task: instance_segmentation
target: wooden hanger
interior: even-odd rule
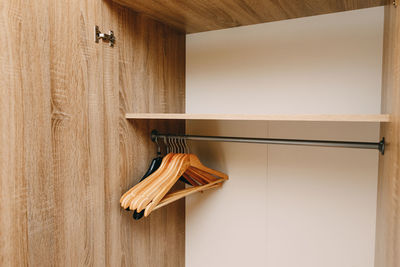
[[[185,172],[182,176],[193,186],[198,186],[199,184],[194,180],[186,173]]]
[[[175,201],[185,197],[194,193],[204,191],[210,189],[217,188],[222,186],[223,179],[219,179],[221,180],[215,181],[215,184],[208,184],[203,186],[193,187],[182,190],[166,195],[160,202],[153,210],[154,211]]]
[[[206,185],[218,179],[207,173],[194,167],[188,167],[182,175],[188,179],[188,180],[192,180],[192,186]],[[147,190],[147,197],[143,198],[141,202],[137,205],[137,209],[138,212],[142,211],[151,200],[152,198],[156,196],[157,190],[159,190],[163,185],[167,184],[168,180],[165,180],[160,183],[154,184],[153,190],[151,192]],[[171,176],[172,180],[177,178]],[[135,208],[136,206],[131,206],[131,209]],[[178,174],[175,175],[179,175],[179,172]],[[173,182],[174,183],[177,181]]]
[[[218,177],[220,177],[221,181],[216,180],[218,181],[211,182],[211,184],[228,180],[228,176],[225,174],[209,168],[203,165],[198,158],[198,157],[193,154],[186,154],[189,156],[185,159],[189,162],[182,166],[187,168],[182,171],[186,171],[189,167],[194,167],[214,175]],[[146,218],[158,204],[167,193],[172,187],[175,183],[177,179],[178,178],[174,177],[170,179],[169,179],[168,183],[165,184],[161,190],[159,190],[157,194],[153,197],[151,201],[148,205],[146,203],[145,214]],[[203,187],[206,188],[208,187]]]
[[[181,170],[182,166],[185,162],[186,154],[175,154],[175,157],[171,160],[170,165],[165,172],[156,179],[152,184],[145,188],[145,190],[139,195],[135,196],[135,199],[130,206],[130,209],[135,209],[140,213],[152,199],[154,195],[156,195],[159,190],[171,179],[177,178],[177,180],[181,177],[183,173]]]
[[[127,199],[126,202],[126,206],[127,206],[132,210],[133,210],[137,209],[137,207],[142,198],[147,195],[147,191],[151,190],[155,185],[157,181],[163,180],[174,170],[175,166],[178,162],[179,158],[180,158],[178,154],[171,153],[166,156],[170,155],[166,161],[164,166],[161,167],[163,167],[159,172],[155,172],[147,178],[149,181],[148,183],[144,184],[139,188],[131,193]],[[141,211],[137,210],[137,213]]]
[[[169,153],[164,157],[160,166],[156,171],[144,180],[127,191],[120,199],[121,206],[139,212],[145,210],[146,218],[152,211],[191,194],[214,188],[220,187],[225,180],[228,180],[228,176],[221,172],[209,168],[203,165],[195,154],[175,153]],[[193,187],[187,188],[173,193],[167,194],[182,175]]]
[[[145,179],[145,180],[133,187],[124,194],[123,195],[120,200],[121,206],[125,209],[129,206],[132,195],[139,191],[149,184],[159,175],[163,172],[165,167],[169,165],[168,164],[170,160],[173,156],[175,154],[169,153],[171,154],[168,154],[164,157],[160,166],[154,173]]]
[[[137,207],[138,212],[142,211],[152,200],[157,194],[161,190],[172,180],[176,182],[179,178],[184,172],[187,168],[188,162],[187,158],[188,158],[187,154],[177,154],[177,160],[175,164],[171,167],[171,171],[167,175],[156,180],[147,191],[145,195],[139,196],[137,197],[140,204]]]
[[[130,207],[131,210],[135,210],[137,206],[140,199],[133,199],[137,195],[146,195],[146,191],[147,192],[159,184],[153,182],[156,178],[161,181],[166,181],[162,179],[170,173],[168,170],[173,170],[173,169],[177,163],[177,158],[173,158],[179,154],[169,153],[164,158],[158,170],[156,171],[144,181],[132,188],[122,196],[120,200],[121,204],[124,208]],[[185,174],[186,179],[194,186],[199,185],[191,179],[189,175]],[[201,183],[204,184],[206,183]]]

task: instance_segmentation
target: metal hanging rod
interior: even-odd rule
[[[288,139],[262,138],[233,137],[219,136],[210,136],[188,135],[159,134],[158,131],[154,130],[151,133],[151,138],[154,142],[158,137],[158,139],[165,138],[173,138],[190,140],[201,141],[233,142],[244,143],[270,144],[287,145],[317,146],[322,147],[340,147],[349,148],[372,149],[376,149],[380,151],[383,156],[385,148],[385,141],[384,137],[380,142],[361,142],[339,141],[315,140]]]

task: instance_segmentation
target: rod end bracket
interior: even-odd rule
[[[382,155],[384,155],[385,149],[385,138],[383,137],[381,141],[379,143],[378,148]]]
[[[156,130],[152,130],[151,135],[152,136],[150,136],[152,141],[155,142],[156,142],[156,138],[158,135],[158,131]]]

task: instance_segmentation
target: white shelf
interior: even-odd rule
[[[388,122],[390,118],[389,114],[303,114],[287,115],[275,114],[254,114],[256,115],[248,114],[188,114],[166,113],[126,113],[126,119],[156,119],[179,120],[222,120],[245,121],[304,121],[327,122]]]

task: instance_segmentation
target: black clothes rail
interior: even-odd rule
[[[380,151],[383,156],[385,148],[385,141],[384,137],[380,142],[363,142],[341,141],[315,140],[287,139],[263,138],[234,137],[220,136],[210,136],[188,135],[161,134],[157,131],[153,130],[151,134],[151,138],[153,141],[164,138],[169,139],[180,139],[200,141],[206,141],[229,142],[248,143],[267,144],[290,145],[314,146],[325,147],[340,147],[349,148],[372,149],[376,149]]]

